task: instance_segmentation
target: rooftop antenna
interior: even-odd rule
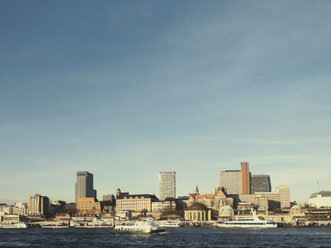
[[[317,193],[320,192],[319,179],[317,179]]]

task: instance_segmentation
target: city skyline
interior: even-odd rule
[[[97,194],[97,190],[93,188],[93,179],[94,175],[87,171],[76,171],[76,182],[74,188],[75,195],[74,200],[67,200],[67,203],[73,203],[77,201],[77,193],[78,193],[79,197],[78,198],[84,198],[89,197],[94,199],[98,201],[104,200],[103,198],[106,196],[114,196],[113,192],[109,192],[109,190],[107,194],[101,194],[98,200]],[[169,172],[159,172],[158,179],[159,186],[160,186],[158,194],[156,193],[146,192],[132,191],[133,194],[148,194],[156,196],[161,201],[168,197],[162,197],[161,188],[162,183],[163,185],[169,187],[174,187],[175,196],[170,198],[184,197],[194,192],[192,190],[186,194],[176,196],[176,171],[171,171]],[[232,192],[228,186],[233,187],[229,185],[227,186],[222,183],[221,177],[219,174],[219,185],[213,189],[217,189],[225,188],[226,192],[231,192],[228,194],[243,195],[247,195],[247,191],[242,187],[241,183],[243,179],[241,174],[244,173],[246,176],[246,170],[249,165],[249,161],[239,163],[241,164],[241,170],[232,169],[226,170],[222,170],[218,173],[234,173],[232,172],[238,173],[240,183],[237,186],[239,192]],[[262,191],[250,192],[248,195],[253,194],[261,194],[271,192],[278,192],[279,188],[283,188],[284,187],[290,189],[290,185],[277,185],[269,189],[267,185],[259,185],[262,183],[258,181],[257,187],[267,188],[267,191]],[[255,177],[259,177],[266,178],[263,180],[263,184],[270,184],[270,176],[263,174],[251,174],[248,168],[249,174],[249,180]],[[77,189],[81,187],[88,189],[89,194],[83,193],[79,193],[77,192],[83,191]],[[19,201],[15,200],[17,201],[1,202],[0,203],[6,203],[11,204],[22,203],[26,200]],[[308,199],[302,201],[298,201],[292,197],[291,202],[303,203],[307,203]],[[313,193],[321,191],[319,184],[319,178],[317,181],[317,189]],[[55,202],[61,200],[65,200],[57,198],[52,200],[51,197],[45,196],[48,199]],[[200,194],[198,188],[198,184],[196,184],[195,189],[195,194]],[[29,196],[29,202],[30,198],[38,195],[40,196],[39,192],[33,195],[31,193]],[[236,185],[235,178],[232,178],[228,183],[233,179],[233,186]],[[165,174],[163,176],[163,181],[161,184],[161,173]],[[250,182],[248,186],[251,189],[252,186]],[[116,196],[119,190],[118,187],[116,190]],[[77,182],[80,182],[81,186],[78,186]],[[164,180],[170,180],[169,182],[165,182]],[[209,193],[211,192],[202,192],[204,193]],[[102,190],[102,192],[107,192]]]
[[[192,193],[197,183],[202,193],[214,192],[218,184],[219,170],[236,169],[241,161],[249,161],[252,173],[271,175],[273,191],[278,185],[290,185],[292,199],[304,203],[315,190],[317,177],[323,190],[331,189],[330,175],[331,121],[331,73],[331,32],[331,1],[278,1],[274,2],[254,1],[143,1],[134,3],[127,1],[54,1],[4,1],[0,2],[0,162],[2,178],[0,182],[0,202],[26,202],[29,195],[37,192],[56,200],[74,201],[73,183],[76,179],[75,171],[85,170],[95,174],[94,186],[99,196],[114,193],[117,188],[136,193],[158,194],[159,185],[157,178],[159,171],[176,171],[176,196]]]

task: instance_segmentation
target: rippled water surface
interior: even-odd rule
[[[264,229],[232,229],[210,228],[185,228],[167,229],[166,233],[147,235],[127,235],[113,234],[111,229],[42,229],[38,228],[22,229],[0,229],[0,247],[331,247],[331,227],[315,227],[313,228],[290,228]]]

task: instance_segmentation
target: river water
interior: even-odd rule
[[[286,228],[264,229],[236,229],[214,228],[180,228],[168,229],[165,233],[146,235],[135,235],[113,234],[111,229],[45,229],[39,228],[17,229],[0,229],[0,247],[45,247],[49,248],[54,247],[119,247],[276,247],[331,247],[331,227],[307,227],[303,228]]]

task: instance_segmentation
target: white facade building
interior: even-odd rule
[[[313,207],[319,208],[324,207],[331,207],[331,191],[318,191],[320,192],[313,193],[308,201],[309,205]]]
[[[13,214],[15,214],[23,216],[27,215],[27,204],[25,203],[18,202],[20,203],[15,203],[14,209],[13,210]]]

